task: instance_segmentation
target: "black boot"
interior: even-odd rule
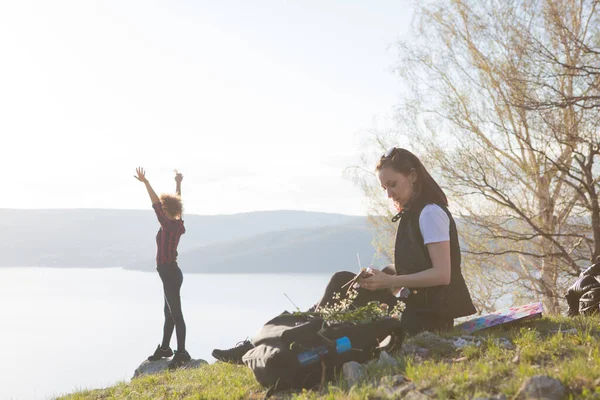
[[[248,339],[244,341],[239,343],[234,347],[226,350],[214,349],[212,352],[212,356],[216,359],[225,362],[236,364],[243,364],[242,359],[245,353],[255,347]]]
[[[186,350],[181,351],[177,350],[172,360],[169,362],[168,367],[171,370],[181,367],[182,365],[191,360],[191,356],[189,354]]]
[[[159,344],[153,355],[149,356],[148,359],[150,361],[157,361],[162,359],[163,358],[167,358],[173,356],[173,352],[169,346],[165,349],[161,348]]]

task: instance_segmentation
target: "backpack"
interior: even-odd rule
[[[390,317],[371,322],[357,324],[353,323],[329,323],[319,317],[293,314],[285,312],[266,323],[251,341],[256,346],[243,356],[243,361],[253,372],[256,379],[261,385],[270,389],[266,397],[277,391],[295,389],[309,389],[332,379],[340,372],[343,364],[350,361],[365,362],[379,356],[381,342],[390,336],[390,347],[400,346],[404,338],[404,331],[398,319]],[[347,344],[349,350],[341,352],[336,351],[336,341]],[[299,360],[306,361],[306,353],[319,358],[308,364]]]
[[[600,259],[581,273],[577,281],[568,289],[566,296],[569,309],[568,316],[575,316],[580,314],[587,315],[592,315],[600,312]]]

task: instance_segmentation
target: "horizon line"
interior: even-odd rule
[[[367,214],[354,214],[338,213],[326,211],[303,210],[297,209],[274,209],[269,210],[259,210],[235,212],[230,213],[208,214],[188,213],[184,213],[184,215],[206,216],[226,216],[248,214],[285,212],[306,213],[337,215],[353,217],[367,217]],[[0,207],[0,211],[74,211],[78,210],[95,211],[141,211],[152,212],[152,208],[109,208],[87,207],[73,207],[63,208],[59,207],[45,208],[24,208]]]

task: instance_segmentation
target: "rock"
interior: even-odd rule
[[[156,361],[150,361],[146,360],[142,362],[138,368],[134,372],[134,378],[144,375],[151,374],[156,374],[168,370],[168,364],[172,359],[163,359]],[[205,360],[199,359],[193,359],[183,365],[180,369],[185,368],[198,368],[203,365],[208,364]]]
[[[411,382],[398,388],[397,389],[395,393],[399,396],[402,397],[407,396],[411,391],[415,391],[416,388],[414,383]]]
[[[461,349],[464,347],[473,345],[474,346],[479,347],[481,344],[480,340],[477,339],[472,337],[463,337],[465,336],[456,338],[452,341],[452,345],[457,349]]]
[[[511,361],[511,362],[516,364],[520,362],[520,352],[518,351],[517,350],[516,354]]]
[[[404,385],[398,387],[382,386],[379,387],[377,392],[379,396],[393,398],[403,398],[410,392],[415,390],[415,384],[411,382]]]
[[[494,339],[494,343],[501,347],[505,349],[512,350],[516,349],[515,348],[515,345],[509,340],[505,338],[496,338],[498,339]]]
[[[400,350],[400,354],[406,355],[415,354],[418,348],[418,346],[412,344],[406,343],[404,343],[401,348]]]
[[[344,378],[350,387],[354,385],[363,379],[365,375],[365,367],[359,363],[354,361],[351,361],[344,364],[342,368]]]
[[[397,367],[401,364],[396,359],[386,352],[382,351],[377,362],[377,366],[380,367]]]
[[[410,390],[403,398],[406,400],[427,400],[430,398],[429,397],[420,392],[415,390]]]
[[[515,400],[535,399],[554,400],[561,399],[565,394],[565,389],[561,382],[548,376],[542,375],[536,375],[525,380],[515,396]]]
[[[481,339],[473,336],[461,336],[459,337],[455,337],[451,342],[453,346],[457,349],[461,349],[467,346],[472,346],[481,347]],[[514,344],[510,340],[506,338],[497,338],[493,339],[493,343],[505,349],[514,350],[515,348]]]
[[[505,400],[507,399],[506,395],[502,394],[498,394],[491,397],[478,397],[471,399],[474,400]]]
[[[417,355],[421,357],[422,358],[427,358],[430,354],[430,353],[429,349],[420,347],[412,344],[404,344],[401,349],[400,352],[401,355]]]
[[[430,350],[426,348],[417,348],[416,354],[423,358],[428,358],[430,354]]]
[[[419,341],[420,343],[427,342],[433,345],[439,344],[448,345],[458,350],[468,346],[480,347],[482,343],[482,338],[468,335],[457,336],[450,338],[443,338],[435,334],[428,332],[424,332],[418,335]],[[503,348],[513,350],[515,349],[515,345],[507,338],[499,338],[494,339],[494,343]],[[405,354],[419,354],[419,349],[423,349],[411,343],[407,343],[403,345],[401,352]]]
[[[406,382],[407,382],[407,379],[402,375],[396,375],[392,376],[385,376],[379,380],[379,386],[396,387],[397,387]]]

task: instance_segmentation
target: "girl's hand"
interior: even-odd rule
[[[183,175],[180,173],[175,169],[174,171],[176,175],[175,174],[175,179],[176,183],[181,183],[182,179],[183,179]]]
[[[372,290],[387,289],[393,287],[392,276],[389,275],[377,269],[371,268],[369,272],[372,274],[370,277],[359,279],[357,283],[361,286],[360,287],[368,290]]]
[[[145,172],[143,168],[142,167],[141,167],[136,168],[137,177],[135,174],[134,176],[137,180],[143,183],[147,183],[148,182],[145,176]]]

